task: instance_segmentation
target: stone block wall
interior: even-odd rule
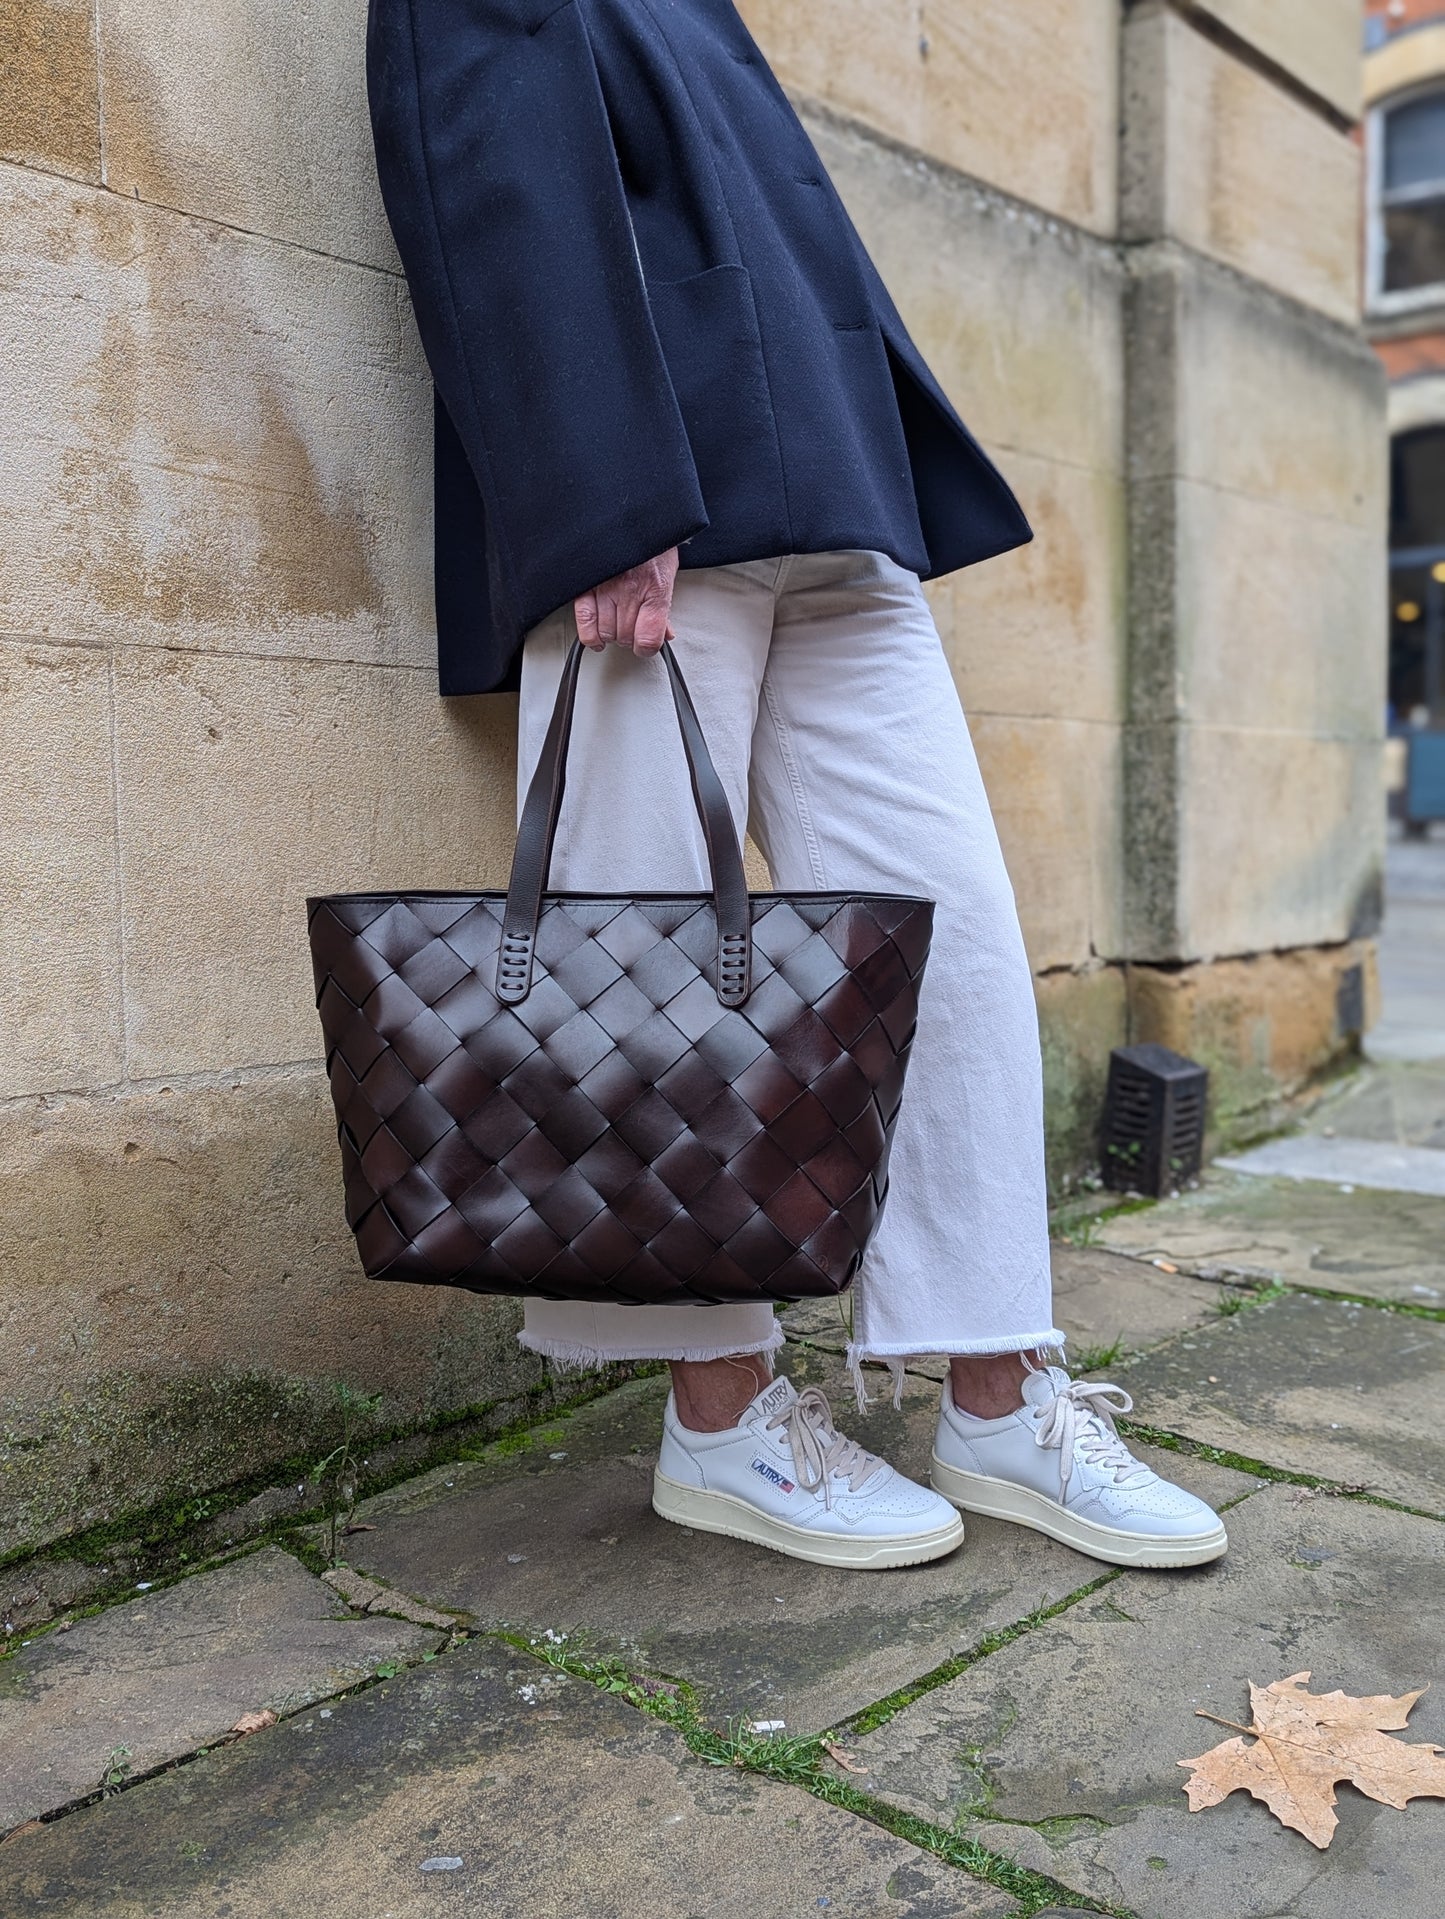
[[[345,1229],[304,941],[305,894],[362,885],[496,883],[506,870],[512,809],[511,701],[439,701],[431,662],[429,388],[372,175],[362,87],[362,0],[323,0],[302,11],[145,0],[0,0],[0,488],[9,538],[0,547],[0,1019],[0,1554],[268,1470],[332,1442],[338,1382],[383,1397],[378,1426],[514,1414],[542,1376],[513,1343],[514,1305],[363,1283]],[[742,0],[927,355],[1027,504],[1035,545],[931,589],[1000,821],[1040,990],[1056,1184],[1090,1164],[1109,1046],[1159,1036],[1215,1067],[1221,1121],[1237,1128],[1347,1045],[1377,889],[1383,457],[1378,394],[1355,334],[1358,12],[1351,0]]]
[[[1359,332],[1360,11],[1346,0],[1179,5],[1137,0],[1125,17],[1120,218],[1127,274],[1125,364],[1129,510],[1123,936],[1131,1037],[1164,1041],[1212,1066],[1215,1133],[1237,1136],[1269,1118],[1275,1098],[1349,1052],[1374,1001],[1371,945],[1380,910],[1387,466],[1381,373]]]
[[[24,0],[5,9],[0,178],[0,442],[0,623],[4,1045],[0,1066],[0,1554],[158,1500],[233,1481],[330,1440],[338,1382],[384,1397],[378,1426],[406,1426],[488,1402],[511,1418],[541,1369],[514,1346],[512,1304],[361,1282],[340,1208],[338,1160],[312,1002],[303,902],[309,892],[372,885],[494,883],[506,872],[514,780],[508,700],[441,703],[435,692],[430,585],[430,390],[372,173],[361,66],[365,7],[336,0],[295,15],[263,8]]]
[[[1031,547],[930,588],[990,789],[1039,983],[1055,1190],[1092,1163],[1108,1048],[1127,1039],[1163,1039],[1212,1066],[1217,1139],[1269,1123],[1281,1098],[1351,1050],[1372,979],[1369,940],[1379,909],[1386,479],[1380,376],[1359,334],[1360,15],[1352,0],[1140,0],[1127,5],[836,4],[749,0],[741,8],[774,57],[921,346],[1020,494],[1039,535]]]

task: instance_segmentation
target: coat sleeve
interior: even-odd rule
[[[372,0],[368,42],[368,79],[380,182],[434,379],[471,465],[485,507],[492,613],[520,630],[599,581],[678,544],[708,524],[684,423],[655,330],[587,25],[575,0]]]

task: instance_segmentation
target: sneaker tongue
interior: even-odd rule
[[[1068,1384],[1068,1375],[1062,1368],[1050,1367],[1043,1370],[1026,1373],[1022,1385],[1022,1397],[1026,1406],[1047,1407]]]
[[[797,1396],[791,1381],[784,1375],[774,1380],[757,1395],[751,1404],[766,1418],[771,1419],[781,1413]]]

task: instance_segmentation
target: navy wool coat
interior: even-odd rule
[[[914,345],[788,100],[729,0],[370,0],[368,82],[380,181],[436,388],[436,614],[443,693],[470,693],[516,684],[520,641],[533,624],[583,591],[678,544],[686,568],[797,552],[877,549],[927,579],[1022,544],[1031,534],[1011,491],[957,416]]]

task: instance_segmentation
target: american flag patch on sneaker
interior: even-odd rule
[[[788,1479],[770,1463],[755,1456],[751,1462],[751,1468],[770,1483],[786,1494],[792,1494],[796,1489],[795,1483]]]

